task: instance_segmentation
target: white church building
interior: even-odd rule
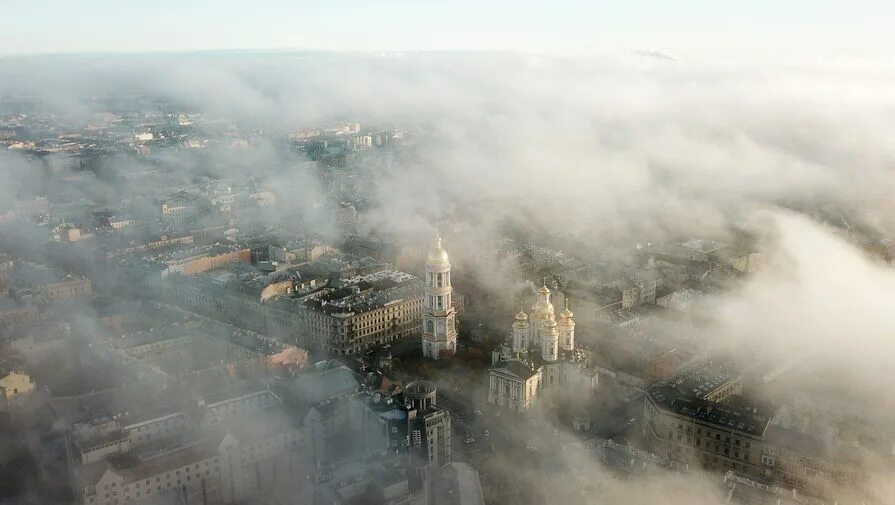
[[[551,290],[545,284],[538,290],[537,300],[532,307],[531,316],[522,311],[516,314],[509,339],[492,355],[493,364],[489,371],[489,403],[519,411],[528,410],[542,397],[551,391],[587,389],[596,387],[596,374],[587,369],[586,354],[575,345],[575,324],[572,313],[567,304],[557,317],[551,298]]]

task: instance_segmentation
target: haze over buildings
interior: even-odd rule
[[[892,198],[895,187],[892,67],[883,61],[889,6],[775,5],[759,1],[743,12],[720,6],[610,5],[446,4],[243,5],[199,2],[176,6],[159,5],[13,5],[0,27],[0,82],[0,503],[160,504],[734,504],[874,505],[895,502],[895,383],[888,369],[895,358]],[[259,50],[294,46],[346,52]]]

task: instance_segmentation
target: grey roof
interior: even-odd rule
[[[362,379],[358,374],[345,367],[339,367],[298,376],[289,389],[304,402],[312,404],[328,399],[351,393],[357,390]]]
[[[762,436],[769,423],[769,417],[756,413],[749,409],[737,408],[706,400],[684,392],[670,384],[664,382],[651,386],[647,391],[650,399],[661,408],[692,419],[697,422],[718,427],[722,429],[733,429],[755,436]]]
[[[537,369],[534,369],[519,361],[513,360],[508,361],[503,361],[498,363],[491,367],[492,370],[503,370],[524,380],[529,379],[537,373]]]

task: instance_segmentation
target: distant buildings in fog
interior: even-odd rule
[[[732,365],[714,364],[708,361],[695,361],[674,376],[651,385],[646,390],[642,428],[649,449],[655,454],[681,464],[740,475],[758,482],[770,483],[812,496],[835,498],[870,492],[875,488],[875,480],[889,473],[886,469],[866,467],[872,448],[830,437],[820,427],[804,426],[802,430],[786,426],[745,388],[744,374]],[[895,461],[887,464],[895,469]],[[893,454],[883,457],[893,460]],[[744,481],[737,486],[748,486]]]
[[[261,390],[244,394],[235,393],[220,399],[200,401],[188,411],[162,411],[152,415],[127,415],[91,419],[73,424],[69,433],[72,480],[80,503],[87,505],[115,505],[170,493],[187,503],[218,504],[238,503],[262,492],[269,493],[290,485],[296,474],[308,469],[302,447],[305,442],[300,426],[288,420],[285,412],[276,412],[280,400],[269,392]]]

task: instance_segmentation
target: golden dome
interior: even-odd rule
[[[528,317],[526,313],[525,312],[520,310],[520,312],[515,315],[516,322],[517,321],[528,321]]]
[[[435,243],[433,248],[429,250],[427,260],[428,264],[445,264],[449,262],[448,253],[441,246],[441,236],[437,234],[436,238]]]
[[[448,255],[446,251],[442,248],[429,250],[428,259],[429,262],[442,263],[448,261]]]
[[[564,295],[564,310],[560,312],[560,317],[565,320],[566,319],[571,319],[574,315],[572,311],[570,310],[569,305],[569,297]]]
[[[546,286],[545,282],[539,290],[539,293],[544,294],[550,294],[550,289]]]

